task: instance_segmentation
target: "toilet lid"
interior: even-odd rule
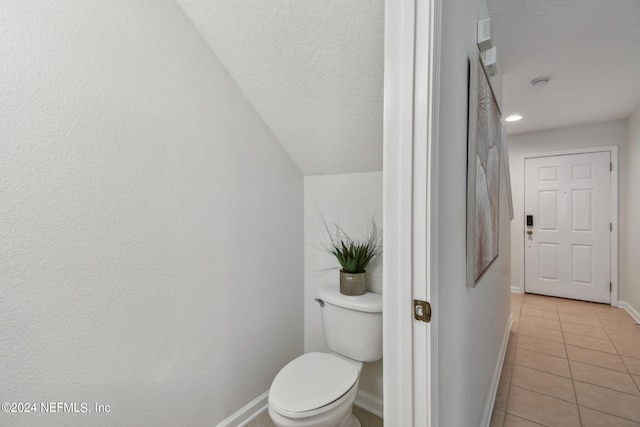
[[[358,372],[354,366],[345,360],[331,354],[314,352],[305,354],[293,360],[282,369],[273,381],[269,394],[269,399],[271,403],[286,411],[296,413],[310,411],[327,405],[333,402],[350,390],[357,380]]]

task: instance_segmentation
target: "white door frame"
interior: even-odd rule
[[[595,147],[563,150],[559,151],[526,154],[521,157],[523,190],[524,193],[526,187],[525,178],[525,162],[527,159],[543,157],[578,154],[584,154],[600,152],[609,152],[612,164],[612,168],[610,184],[611,203],[611,218],[612,228],[610,246],[611,280],[612,285],[611,298],[611,306],[618,307],[618,146],[603,146],[601,147]],[[522,288],[522,292],[525,292],[525,261],[524,257],[527,251],[523,251],[521,278]],[[524,217],[519,219],[522,225],[522,230],[524,230]],[[525,213],[524,206],[525,198],[523,192],[523,216]]]
[[[383,381],[385,425],[438,427],[437,401],[437,251],[437,209],[433,209],[437,196],[437,113],[439,80],[439,45],[441,0],[387,0],[385,8],[384,149],[384,219],[383,295],[384,373]],[[413,319],[413,299],[428,300],[435,312],[430,325]]]

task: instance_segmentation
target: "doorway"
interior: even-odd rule
[[[525,292],[610,304],[617,302],[617,288],[614,296],[614,277],[617,264],[617,241],[614,234],[614,226],[617,221],[617,176],[613,175],[615,155],[613,147],[608,148],[530,156],[524,158],[524,213],[524,276]]]

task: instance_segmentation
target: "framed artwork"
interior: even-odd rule
[[[501,147],[501,114],[479,54],[470,60],[469,73],[468,153],[467,162],[467,287],[475,287],[478,280],[498,255],[500,169]]]

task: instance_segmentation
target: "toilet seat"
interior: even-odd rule
[[[351,363],[333,354],[313,352],[305,354],[293,360],[280,371],[273,382],[269,394],[269,402],[272,407],[283,415],[298,417],[303,417],[318,413],[318,409],[329,406],[347,394],[357,383],[359,374],[358,369]]]

